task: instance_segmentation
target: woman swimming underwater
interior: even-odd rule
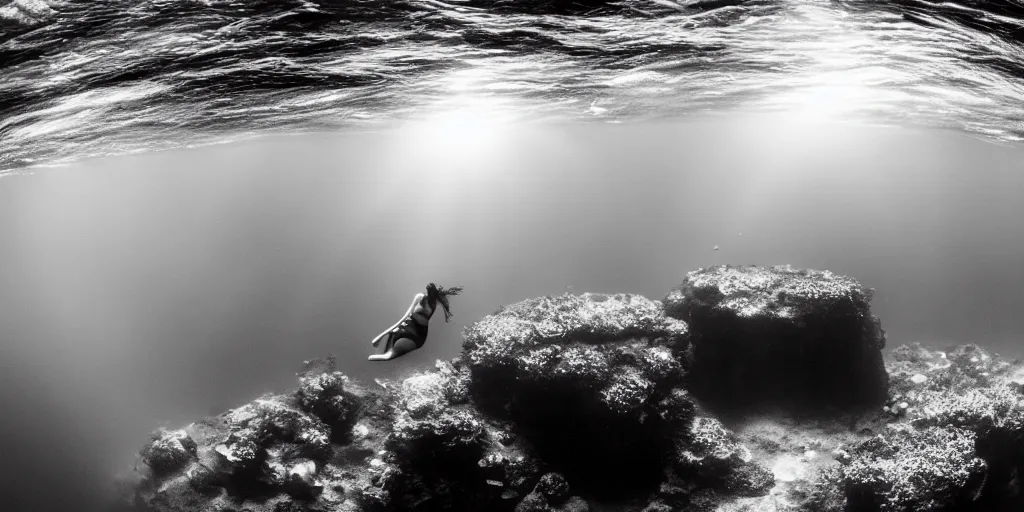
[[[447,323],[451,317],[450,307],[448,296],[458,295],[462,291],[462,287],[458,286],[446,289],[429,282],[426,288],[426,294],[417,293],[413,300],[411,305],[401,320],[374,338],[371,343],[375,348],[386,336],[385,352],[368,356],[370,361],[388,361],[422,347],[427,336],[429,320],[433,314],[438,303],[442,306]]]

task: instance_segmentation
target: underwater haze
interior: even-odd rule
[[[413,131],[284,137],[226,146],[88,161],[74,167],[3,180],[0,186],[0,233],[3,237],[3,337],[5,434],[4,483],[29,492],[21,510],[66,510],[67,499],[52,501],[55,480],[66,484],[74,503],[116,470],[128,466],[151,430],[163,424],[174,427],[252,399],[262,392],[290,389],[303,359],[334,353],[340,370],[362,382],[404,375],[460,353],[460,329],[505,303],[563,291],[630,292],[661,299],[690,270],[715,264],[784,263],[845,273],[876,289],[873,312],[881,317],[891,345],[916,341],[937,346],[973,342],[1008,356],[1024,356],[1024,296],[1021,151],[946,133],[819,125],[779,129],[779,119],[726,119],[674,124],[506,127],[470,149],[417,145]],[[431,281],[467,288],[452,300],[452,323],[435,318],[425,348],[390,363],[367,362],[371,338],[403,315],[413,295]]]
[[[974,343],[1007,356],[1024,357],[1024,147],[1024,7],[1018,2],[739,0],[693,2],[361,1],[0,0],[0,457],[0,509],[16,512],[101,511],[111,475],[129,466],[150,432],[161,425],[179,426],[250,400],[262,392],[290,389],[303,360],[334,353],[339,370],[364,383],[397,377],[460,353],[460,329],[505,304],[542,294],[629,291],[659,300],[691,270],[718,264],[789,264],[847,274],[876,291],[872,306],[893,346],[917,341],[934,346]],[[428,282],[466,287],[452,302],[452,322],[435,317],[424,348],[390,363],[369,363],[370,339],[397,320]]]

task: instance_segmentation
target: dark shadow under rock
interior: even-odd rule
[[[688,273],[684,282],[664,299],[666,314],[686,321],[690,327],[691,354],[690,391],[710,407],[727,412],[764,404],[780,405],[817,410],[827,406],[850,407],[870,406],[884,402],[887,390],[887,378],[881,351],[885,344],[885,337],[877,318],[872,316],[869,307],[871,293],[852,279],[826,271],[796,270],[789,267],[747,267],[719,266]]]

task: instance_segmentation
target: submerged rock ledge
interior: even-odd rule
[[[871,293],[853,279],[828,272],[777,267],[720,267],[693,271],[661,302],[630,294],[568,294],[529,299],[502,308],[464,329],[462,356],[402,380],[364,388],[336,371],[333,358],[306,362],[295,393],[270,395],[181,429],[157,432],[140,453],[141,465],[122,480],[125,505],[135,510],[170,512],[506,511],[517,512],[613,510],[630,511],[897,511],[1024,510],[1020,478],[1024,473],[1024,367],[969,344],[944,353],[918,346],[900,346],[883,362],[884,332],[869,308]]]

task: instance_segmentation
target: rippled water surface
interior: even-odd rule
[[[13,0],[0,8],[0,172],[94,155],[125,153],[230,140],[258,133],[355,127],[441,112],[470,112],[505,118],[626,121],[701,111],[785,109],[798,115],[958,128],[1008,142],[1024,137],[1024,5],[1018,0],[943,2],[922,1],[714,0],[680,3],[665,0],[600,2],[593,0],[473,0],[447,3],[429,0]]]

